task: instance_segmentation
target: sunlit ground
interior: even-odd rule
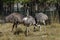
[[[38,31],[35,32],[33,32],[33,26],[30,26],[29,29],[30,30],[29,35],[27,38],[24,33],[24,32],[26,28],[26,27],[21,24],[22,25],[18,25],[17,31],[21,31],[19,33],[19,35],[13,33],[15,33],[15,28],[13,32],[11,32],[12,24],[11,23],[7,23],[5,24],[0,24],[0,40],[60,40],[60,24],[56,23],[50,25],[44,26],[42,24],[41,29],[39,32],[38,30],[39,28],[37,26],[36,30]]]

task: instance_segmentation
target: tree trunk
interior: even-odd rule
[[[1,0],[0,3],[0,15],[2,15],[3,9],[3,1]]]

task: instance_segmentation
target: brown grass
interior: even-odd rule
[[[12,25],[11,23],[8,23],[4,24],[0,24],[0,40],[60,40],[60,24],[56,23],[55,23],[51,25],[44,26],[42,25],[41,31],[39,31],[33,32],[33,26],[29,27],[30,33],[29,31],[29,36],[27,38],[24,34],[24,30],[25,32],[26,27],[21,24],[22,25],[18,25],[17,31],[21,31],[19,33],[19,35],[14,35],[15,29],[12,33],[11,31]],[[38,30],[38,28],[35,29]],[[47,31],[44,31],[45,30]]]

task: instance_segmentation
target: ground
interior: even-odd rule
[[[26,27],[21,24],[22,25],[18,25],[17,31],[21,31],[19,33],[19,35],[15,34],[16,31],[15,28],[13,32],[11,32],[12,24],[11,23],[7,23],[5,24],[0,24],[0,40],[60,40],[60,24],[56,23],[49,25],[45,26],[41,25],[41,30],[39,32],[37,27],[36,30],[38,31],[34,32],[33,31],[33,26],[29,27],[30,33],[29,31],[29,36],[26,37],[24,34],[24,32],[26,28]]]

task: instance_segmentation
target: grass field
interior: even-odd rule
[[[33,26],[29,27],[30,33],[29,31],[29,36],[27,38],[24,34],[24,30],[25,32],[26,27],[21,24],[22,25],[18,25],[17,31],[20,31],[19,35],[14,35],[15,31],[15,29],[12,33],[11,31],[12,25],[11,23],[8,23],[4,24],[0,24],[0,40],[60,40],[60,24],[55,23],[50,25],[44,26],[42,24],[41,31],[39,31],[33,32]],[[35,29],[38,30],[38,28]],[[46,27],[45,29],[43,28]],[[45,30],[47,31],[44,31]]]

